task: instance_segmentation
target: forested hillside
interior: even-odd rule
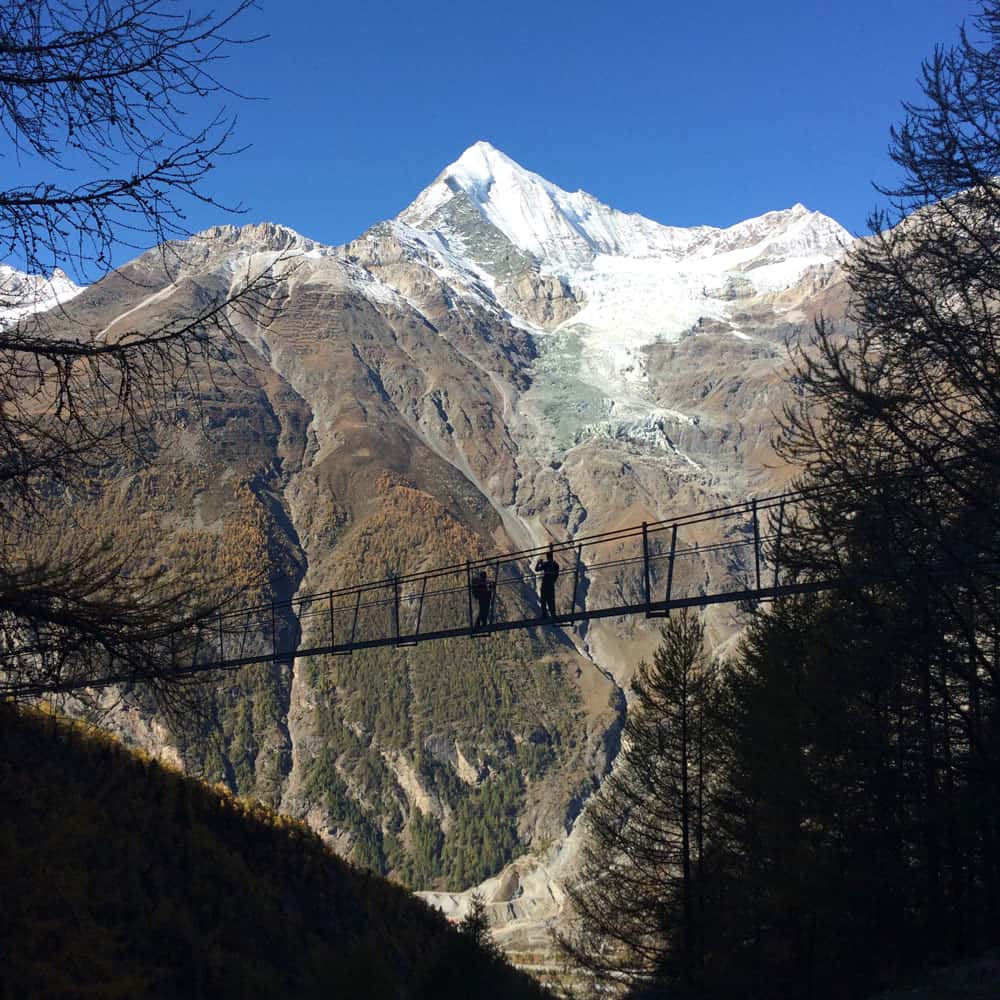
[[[4,705],[0,711],[0,885],[4,886],[0,921],[0,996],[6,998],[99,996],[103,998],[320,996],[411,997],[543,997],[542,988],[475,944],[473,933],[458,933],[437,913],[401,888],[338,860],[305,825],[186,777],[92,729],[42,713]]]

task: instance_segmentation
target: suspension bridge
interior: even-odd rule
[[[803,492],[788,492],[548,544],[539,547],[485,557],[237,609],[225,609],[189,624],[185,655],[156,677],[176,678],[316,656],[349,656],[358,651],[461,638],[481,640],[507,631],[543,628],[581,628],[593,620],[643,615],[647,618],[667,617],[674,609],[718,604],[759,603],[789,595],[834,588],[836,581],[801,581],[788,577],[780,555],[792,529],[801,534],[803,519],[794,517],[808,496]],[[112,662],[105,674],[30,684],[0,685],[1,695],[28,696],[141,681],[134,671],[116,670]],[[559,567],[546,609],[538,592],[548,558]],[[480,603],[484,583],[489,597]]]
[[[486,638],[499,632],[550,626],[568,627],[598,619],[641,615],[656,619],[684,607],[743,602],[758,603],[789,595],[832,588],[835,583],[782,580],[781,550],[791,513],[804,501],[803,493],[785,493],[500,555],[491,556],[240,609],[224,611],[197,624],[208,649],[197,653],[189,670],[227,670],[255,664],[324,655],[348,656],[357,650],[405,646],[451,638]],[[538,592],[542,574],[538,564],[550,555],[560,569],[554,585],[555,614],[543,614]],[[490,594],[486,614],[481,618],[476,588],[483,574]]]

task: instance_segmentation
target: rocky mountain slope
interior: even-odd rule
[[[799,205],[724,229],[677,229],[613,210],[583,192],[567,193],[484,143],[478,143],[447,169],[397,218],[377,225],[344,247],[326,247],[275,224],[216,228],[179,245],[171,275],[163,273],[163,255],[152,251],[38,320],[99,330],[143,328],[227,295],[245,276],[268,268],[280,279],[267,313],[236,318],[245,351],[188,398],[162,412],[147,459],[114,470],[89,518],[129,526],[164,559],[194,559],[206,575],[221,574],[250,600],[280,598],[660,518],[771,490],[789,475],[771,449],[774,410],[788,394],[785,341],[802,336],[819,313],[842,317],[846,294],[837,263],[850,238],[836,223]],[[125,735],[203,775],[305,819],[341,852],[419,888],[461,891],[529,854],[491,884],[495,917],[529,938],[559,910],[558,874],[572,861],[573,821],[614,758],[628,677],[656,640],[645,622],[607,620],[590,628],[552,629],[250,668],[205,692],[206,711],[195,725],[171,727],[134,699],[109,717]],[[711,617],[714,641],[724,642],[738,625],[730,608]],[[692,572],[704,579],[731,570],[718,556],[704,554]],[[310,624],[281,620],[282,635],[308,643]],[[464,896],[434,897],[459,912]]]

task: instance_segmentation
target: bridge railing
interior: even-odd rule
[[[780,543],[798,495],[784,494],[656,522],[630,526],[513,553],[499,554],[416,573],[401,573],[382,579],[263,605],[225,611],[198,624],[204,639],[197,661],[223,667],[325,653],[345,656],[355,649],[406,644],[461,635],[477,637],[545,622],[564,627],[592,619],[640,614],[657,618],[680,606],[743,600],[765,600],[781,591]],[[542,619],[539,564],[550,552],[560,569],[555,585],[555,616]],[[485,573],[489,594],[483,622],[477,588],[479,575]]]
[[[180,650],[156,677],[176,677],[315,655],[346,655],[363,648],[402,646],[424,641],[465,636],[478,639],[506,630],[543,626],[570,628],[598,618],[619,618],[622,628],[630,616],[661,617],[683,606],[766,600],[786,594],[835,587],[836,581],[798,581],[789,578],[780,553],[788,531],[809,532],[806,516],[791,517],[807,498],[805,493],[786,493],[660,521],[633,525],[512,553],[499,554],[415,573],[402,572],[380,579],[265,604],[226,609],[188,625],[168,640]],[[133,666],[110,655],[106,672],[97,678],[92,671],[45,681],[20,682],[0,672],[0,696],[29,696],[132,682],[139,678]],[[555,615],[542,619],[539,563],[550,551],[560,570],[554,589]],[[492,586],[481,625],[479,602],[473,586],[482,572]]]

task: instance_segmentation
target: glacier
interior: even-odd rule
[[[520,165],[486,141],[478,141],[437,177],[395,221],[409,229],[432,234],[450,279],[470,267],[470,237],[467,219],[458,224],[458,204],[475,206],[484,225],[503,235],[511,246],[532,260],[539,273],[563,279],[582,304],[577,313],[554,328],[542,331],[512,310],[512,319],[537,335],[543,352],[545,334],[572,328],[580,340],[583,361],[576,375],[605,393],[641,392],[644,375],[643,352],[650,344],[678,339],[704,319],[737,326],[742,302],[751,296],[776,298],[803,281],[811,271],[830,272],[854,239],[838,222],[799,203],[725,228],[666,226],[637,214],[617,211],[584,191],[568,192]],[[489,262],[478,261],[475,270],[479,285],[489,287]]]

